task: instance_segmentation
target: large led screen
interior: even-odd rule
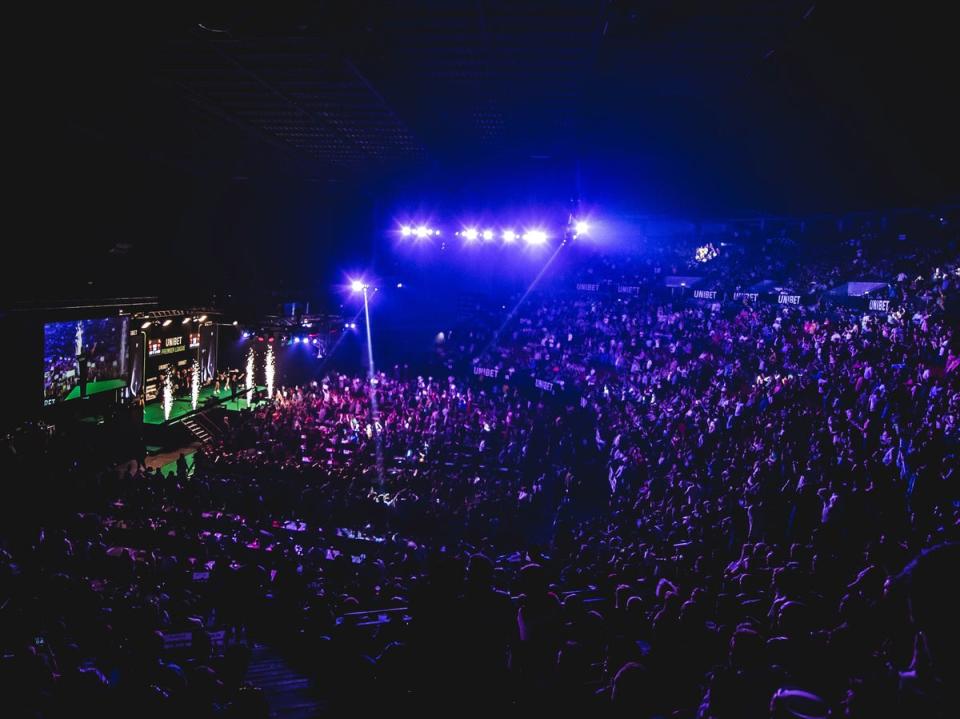
[[[50,323],[44,325],[44,365],[43,396],[45,405],[120,388],[126,385],[128,317],[113,317],[109,318]]]

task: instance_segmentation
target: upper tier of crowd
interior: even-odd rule
[[[275,399],[251,411],[229,414],[222,436],[198,451],[192,472],[89,472],[48,438],[20,437],[8,482],[57,479],[47,512],[2,533],[0,617],[5,695],[34,717],[117,714],[266,717],[264,696],[243,681],[253,641],[281,648],[310,677],[329,712],[551,712],[684,718],[955,716],[960,668],[960,623],[954,579],[960,575],[960,344],[956,310],[960,296],[960,254],[955,243],[909,250],[859,238],[793,267],[780,264],[782,238],[749,255],[732,249],[700,270],[707,284],[747,287],[774,273],[781,287],[820,292],[848,279],[881,280],[894,311],[870,312],[826,300],[797,306],[700,300],[660,292],[663,275],[690,272],[673,256],[598,258],[532,293],[511,317],[472,318],[451,333],[423,374],[400,367],[373,376],[329,374],[303,386],[279,388]],[[630,284],[631,293],[576,291],[577,281]]]

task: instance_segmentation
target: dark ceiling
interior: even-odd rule
[[[934,12],[870,2],[655,0],[354,0],[350,2],[198,3],[183,7],[129,5],[37,9],[35,18],[11,28],[22,63],[22,104],[28,115],[21,145],[30,152],[24,185],[47,206],[67,203],[43,228],[69,217],[74,230],[89,239],[97,254],[169,239],[174,256],[203,243],[208,254],[243,254],[267,240],[274,218],[284,215],[293,254],[299,237],[316,236],[310,208],[322,208],[328,243],[361,214],[372,224],[402,202],[502,203],[517,197],[583,196],[596,205],[616,205],[644,212],[790,212],[911,205],[952,200],[958,195],[954,52],[949,23]]]

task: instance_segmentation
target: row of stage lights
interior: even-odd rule
[[[298,344],[309,345],[311,344],[316,345],[320,344],[319,338],[312,336],[283,336],[279,338],[279,344],[293,345]],[[244,331],[241,335],[241,340],[243,341],[254,338],[259,342],[264,342],[273,343],[277,341],[277,337],[273,336],[254,335],[252,332]]]
[[[173,319],[167,318],[162,321],[158,320],[147,320],[141,324],[141,329],[145,330],[155,324],[157,324],[163,327],[167,327],[173,323]],[[180,323],[184,325],[188,324],[194,321],[201,324],[207,320],[207,315],[202,315],[198,317],[194,317],[186,316]],[[238,325],[237,321],[235,321],[231,324]]]
[[[549,238],[548,233],[544,230],[539,228],[527,229],[521,234],[512,228],[506,228],[498,231],[491,228],[466,227],[462,230],[454,232],[455,236],[463,238],[465,242],[472,243],[481,240],[485,242],[491,242],[496,240],[498,235],[504,244],[513,244],[522,239],[529,246],[540,246],[545,244]],[[442,235],[440,230],[423,225],[414,226],[402,225],[399,230],[401,237],[425,240]],[[574,238],[588,234],[590,228],[588,222],[584,220],[578,220],[571,223],[572,234]]]

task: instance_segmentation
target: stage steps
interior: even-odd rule
[[[194,437],[202,443],[207,443],[212,439],[211,435],[193,418],[189,418],[182,420],[181,424],[189,430]]]
[[[195,438],[202,443],[208,443],[213,437],[212,428],[209,423],[203,421],[202,415],[195,415],[182,420],[181,424],[188,429]]]
[[[322,702],[314,695],[308,678],[294,670],[276,651],[265,645],[255,645],[246,677],[247,682],[262,689],[269,705],[271,718],[282,719],[310,719],[324,715]]]

